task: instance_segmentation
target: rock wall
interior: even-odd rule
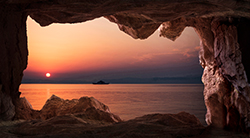
[[[249,86],[245,70],[243,64],[242,56],[240,48],[243,47],[247,47],[246,42],[239,44],[238,33],[239,35],[238,28],[242,28],[242,24],[245,25],[242,21],[246,22],[248,19],[233,18],[218,17],[214,18],[194,18],[184,19],[182,18],[168,22],[162,23],[161,36],[174,40],[179,36],[186,26],[194,27],[201,40],[201,49],[199,53],[200,63],[204,69],[202,79],[203,84],[204,82],[204,98],[207,109],[206,120],[207,124],[210,125],[222,128],[234,129],[242,131],[249,131],[250,121],[250,106],[249,108],[250,103]]]
[[[238,42],[238,37],[237,26],[241,25],[239,23],[238,19],[227,18],[217,19],[212,22],[212,30],[214,34],[214,53],[215,61],[218,67],[220,72],[226,80],[227,80],[231,83],[232,87],[226,99],[230,98],[226,104],[227,110],[228,112],[232,110],[237,110],[238,113],[240,114],[239,123],[243,128],[249,129],[250,127],[250,91],[245,70],[242,61],[242,55],[240,50],[240,46]],[[236,117],[229,116],[233,113],[228,113],[227,120],[228,123],[233,122],[229,119],[233,119]],[[232,111],[235,113],[236,111]]]
[[[23,70],[27,67],[27,59],[28,53],[27,46],[26,25],[26,21],[27,15],[21,11],[21,7],[17,6],[1,6],[0,15],[0,120],[9,120],[13,118],[15,114],[15,105],[16,105],[15,101],[19,98],[20,93],[19,92],[19,86],[21,82],[23,74]]]
[[[142,0],[137,1],[131,0],[124,1],[116,0],[96,0],[92,1],[84,0],[41,0],[37,1],[29,0],[0,0],[0,100],[0,120],[11,120],[19,110],[18,103],[20,94],[18,90],[22,78],[23,72],[27,65],[27,58],[28,54],[27,47],[26,26],[25,22],[28,14],[42,26],[45,26],[54,23],[74,23],[81,22],[104,16],[112,22],[117,23],[120,29],[134,38],[145,39],[148,37],[161,25],[161,36],[174,40],[180,35],[186,26],[194,27],[201,40],[201,49],[199,55],[201,65],[204,69],[202,80],[204,84],[204,97],[207,108],[206,120],[209,125],[225,128],[238,129],[245,131],[249,131],[250,125],[250,93],[247,74],[250,70],[247,64],[249,58],[248,51],[250,42],[248,39],[250,29],[247,24],[250,23],[250,2],[246,1],[226,0],[219,1],[213,0],[183,0],[179,1],[159,0],[154,1]]]

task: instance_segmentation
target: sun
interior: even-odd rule
[[[46,73],[46,77],[48,78],[52,75],[50,73]]]

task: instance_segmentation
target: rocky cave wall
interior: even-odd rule
[[[15,113],[15,106],[20,94],[19,91],[19,86],[21,83],[23,72],[27,65],[27,58],[28,54],[27,45],[26,26],[26,22],[27,14],[16,10],[19,7],[11,6],[6,6],[6,8],[1,8],[0,15],[0,120],[10,120],[14,117]]]
[[[250,110],[249,103],[250,102],[249,97],[249,86],[246,73],[247,69],[244,69],[243,64],[247,65],[247,60],[242,60],[242,57],[249,57],[243,49],[247,50],[248,42],[246,39],[238,38],[238,36],[243,30],[243,26],[246,30],[250,28],[245,25],[249,20],[245,18],[219,17],[213,17],[211,18],[194,18],[184,19],[182,18],[168,22],[163,24],[161,31],[161,36],[162,36],[175,40],[180,34],[186,26],[190,26],[194,27],[201,40],[200,47],[201,45],[199,56],[201,65],[204,69],[202,79],[203,84],[204,82],[204,98],[207,109],[206,120],[207,124],[222,128],[234,129],[244,131],[248,131],[250,122],[249,117]],[[248,34],[245,30],[243,34]]]
[[[222,0],[181,0],[177,1],[173,0],[156,0],[152,1],[144,0],[129,0],[125,1],[117,0],[94,0],[90,1],[86,0],[0,0],[0,120],[12,120],[19,110],[19,98],[20,94],[18,90],[22,79],[23,71],[27,65],[28,49],[27,51],[26,20],[28,15],[30,16],[42,26],[46,26],[52,23],[73,23],[82,22],[103,16],[118,25],[119,29],[136,39],[147,39],[161,24],[161,32],[160,36],[174,40],[179,37],[186,26],[192,26],[200,37],[201,43],[201,49],[199,55],[201,65],[204,69],[202,80],[204,84],[204,95],[205,103],[207,108],[206,121],[209,124],[217,127],[234,129],[244,131],[249,131],[250,125],[250,100],[249,93],[250,93],[247,74],[250,70],[246,65],[250,56],[247,54],[250,42],[248,38],[250,18],[250,1]]]

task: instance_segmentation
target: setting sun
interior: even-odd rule
[[[75,24],[53,24],[49,26],[42,27],[29,17],[27,20],[27,28],[29,55],[28,66],[24,73],[23,83],[33,81],[38,82],[57,83],[58,81],[66,83],[72,82],[83,83],[89,83],[97,81],[99,78],[112,79],[120,78],[123,82],[123,78],[134,78],[129,80],[134,82],[136,78],[143,78],[142,81],[146,78],[155,82],[154,77],[168,77],[196,75],[198,82],[203,70],[198,63],[198,55],[200,40],[193,28],[186,28],[175,42],[158,36],[160,32],[157,29],[152,36],[145,40],[136,40],[125,34],[120,31],[116,24],[112,24],[106,19],[104,17],[87,22]],[[190,65],[197,65],[194,67]],[[46,75],[48,73],[51,75]]]
[[[50,73],[46,73],[46,77],[48,78],[52,75]]]

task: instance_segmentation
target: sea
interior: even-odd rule
[[[114,84],[104,85],[82,84],[21,84],[19,90],[21,93],[21,97],[25,97],[32,105],[33,109],[40,110],[46,102],[53,94],[61,98],[66,99],[78,99],[83,96],[94,97],[94,98],[108,106],[111,112],[119,116],[124,120],[128,120],[148,114],[152,114],[159,113],[163,114],[170,113],[178,113],[184,111],[194,115],[200,120],[203,125],[206,125],[205,120],[206,107],[205,107],[203,95],[203,84]]]

